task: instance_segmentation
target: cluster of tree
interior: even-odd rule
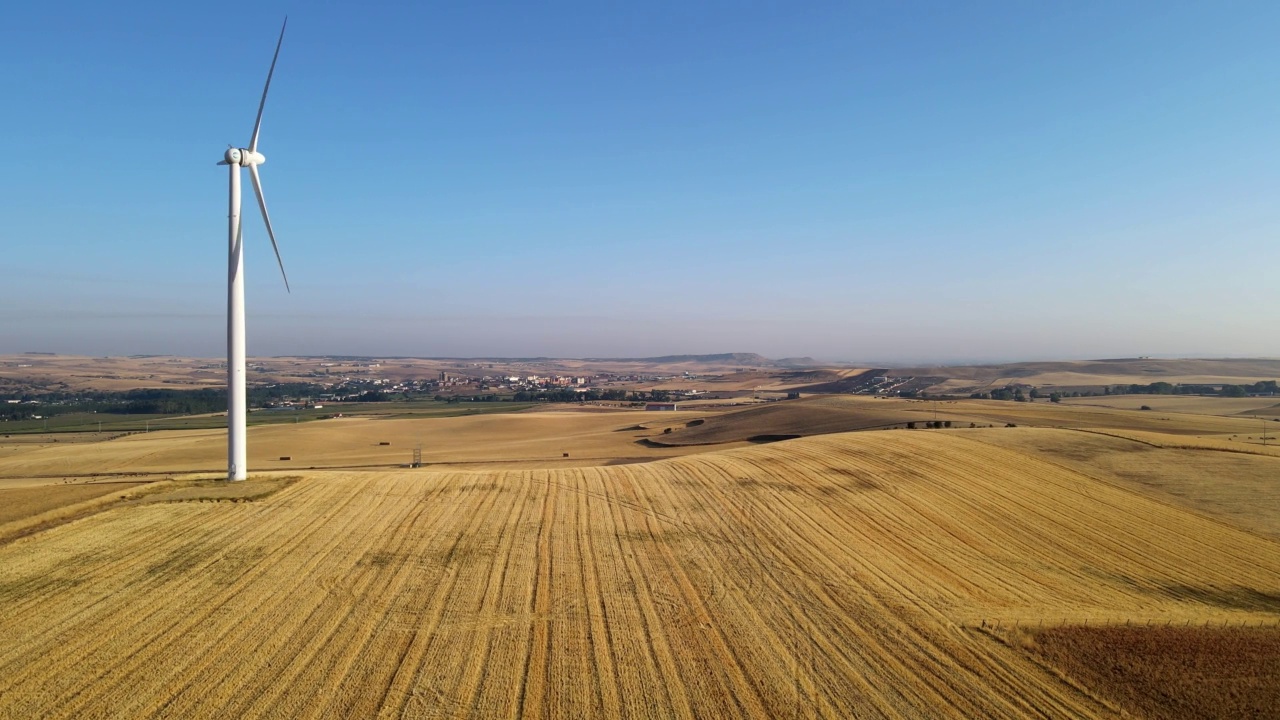
[[[668,391],[662,390],[628,392],[620,389],[576,391],[571,389],[558,389],[539,391],[520,391],[514,394],[513,400],[517,402],[580,402],[605,401],[656,402],[669,402],[672,394]]]
[[[1280,394],[1280,388],[1274,379],[1250,384],[1203,385],[1197,384],[1175,384],[1159,381],[1144,385],[1138,384],[1106,386],[1101,393],[1090,391],[1052,392],[1047,395],[1051,402],[1060,402],[1065,397],[1087,397],[1100,395],[1142,394],[1173,395],[1204,395],[1230,397],[1243,397],[1253,394]],[[1022,402],[1035,400],[1046,396],[1037,388],[1032,388],[1025,394],[1021,388],[1004,387],[987,392],[975,392],[969,396],[974,399],[990,399]]]
[[[254,403],[265,406],[282,401],[305,397],[312,397],[324,393],[334,392],[321,385],[309,383],[281,383],[276,385],[266,386],[252,386],[247,389],[248,396]]]
[[[1276,394],[1280,392],[1275,379],[1248,384],[1203,385],[1199,384],[1175,384],[1159,381],[1144,385],[1137,384],[1112,386],[1104,389],[1104,394],[1146,394],[1169,395],[1215,395],[1227,397],[1243,397],[1253,394]]]
[[[56,392],[13,399],[34,400],[35,404],[25,402],[0,404],[0,420],[25,420],[37,415],[48,417],[79,413],[174,415],[225,412],[227,408],[226,390],[222,388],[178,389],[155,388],[124,391],[108,391]],[[324,387],[302,383],[294,383],[274,386],[250,386],[246,392],[249,405],[271,407],[286,398],[312,395],[324,391]]]
[[[147,389],[127,391],[124,397],[117,407],[106,411],[124,414],[148,414],[165,415],[192,414],[225,411],[227,407],[227,395],[225,390],[209,388],[210,389],[185,390]]]
[[[226,390],[209,388],[192,390],[145,389],[116,392],[100,392],[76,394],[64,393],[53,393],[35,398],[37,404],[5,404],[0,407],[0,420],[22,420],[37,415],[48,417],[77,413],[144,414],[193,414],[225,411],[227,406]]]
[[[494,394],[475,395],[471,396],[451,395],[447,396],[438,394],[431,398],[439,402],[445,402],[448,404],[457,404],[464,401],[469,402],[496,402],[509,400]],[[399,399],[399,396],[391,396],[387,399]]]
[[[513,400],[517,402],[579,402],[583,400],[586,393],[579,393],[571,389],[558,389],[554,390],[536,390],[530,391],[524,390],[514,393]]]
[[[1021,402],[1028,402],[1028,397],[1021,388],[1002,387],[986,393],[981,392],[973,393],[970,397],[974,399],[990,399]],[[1033,388],[1030,397],[1035,398],[1040,397],[1039,391]]]
[[[935,429],[948,428],[952,427],[952,421],[946,420],[948,421],[926,421],[924,425],[928,428]],[[916,429],[917,425],[916,422],[908,422],[906,426],[909,429]],[[973,423],[971,423],[969,427],[974,427]]]

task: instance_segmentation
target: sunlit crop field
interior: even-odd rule
[[[549,411],[433,418],[338,418],[307,423],[252,427],[249,432],[250,466],[256,471],[345,467],[392,467],[409,465],[418,446],[424,463],[477,467],[596,465],[612,462],[650,460],[691,453],[697,449],[658,448],[637,444],[636,439],[662,432],[638,427],[642,423],[658,421],[683,422],[704,414],[636,411],[592,412]],[[106,473],[168,473],[223,472],[226,464],[226,429],[220,430],[171,430],[124,436],[93,443],[91,435],[71,435],[82,442],[71,444],[66,436],[48,436],[35,443],[29,438],[0,439],[0,479],[57,478]]]
[[[491,472],[314,473],[256,502],[207,502],[191,490],[169,501],[116,508],[0,546],[0,715],[7,717],[727,717],[1112,717],[1117,708],[983,629],[983,625],[1177,622],[1273,623],[1279,615],[1280,544],[1031,456],[950,433],[896,431],[826,436],[637,465]]]

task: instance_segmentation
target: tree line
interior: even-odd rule
[[[669,402],[672,398],[671,392],[664,390],[640,391],[629,391],[618,389],[577,391],[570,389],[559,389],[540,391],[519,391],[512,397],[515,402],[578,402],[603,401],[660,402]]]
[[[225,388],[203,388],[199,389],[141,389],[122,391],[55,392],[27,398],[13,398],[23,400],[37,400],[39,404],[17,403],[0,403],[0,419],[13,421],[28,419],[37,414],[46,417],[80,413],[97,413],[131,415],[182,415],[225,412],[227,408],[227,396]],[[247,398],[250,406],[271,406],[284,399],[323,391],[322,387],[301,383],[291,383],[278,385],[247,388]]]
[[[1280,394],[1276,379],[1248,384],[1205,385],[1201,384],[1176,384],[1160,381],[1144,385],[1140,384],[1105,386],[1101,392],[1091,391],[1051,392],[1046,397],[1052,402],[1060,402],[1063,397],[1086,397],[1103,395],[1145,394],[1168,395],[1197,395],[1231,397],[1244,397],[1254,394]],[[974,399],[989,399],[1022,402],[1029,402],[1046,396],[1037,388],[1032,387],[1025,393],[1021,387],[1006,387],[984,392],[974,392],[970,397]]]
[[[1245,397],[1252,394],[1275,394],[1280,393],[1276,380],[1267,380],[1249,384],[1232,384],[1214,385],[1192,384],[1173,384],[1161,381],[1143,385],[1135,384],[1127,385],[1118,385],[1105,389],[1107,394],[1146,394],[1169,395],[1213,395],[1227,397]]]

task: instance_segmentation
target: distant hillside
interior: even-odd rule
[[[818,367],[825,364],[811,357],[807,357],[783,358],[774,361],[778,366],[789,368]]]
[[[604,362],[626,362],[660,364],[689,363],[722,364],[736,364],[745,366],[764,367],[770,367],[780,364],[756,353],[721,353],[719,354],[689,355],[674,355],[638,358],[584,358],[585,361]]]
[[[666,446],[704,445],[733,442],[778,440],[811,435],[900,426],[906,423],[932,417],[931,407],[902,404],[878,403],[844,397],[819,396],[800,400],[774,403],[708,417],[673,432],[649,439],[651,444]]]
[[[1180,384],[1239,384],[1280,378],[1280,359],[1252,358],[1224,359],[1173,359],[1132,358],[1055,362],[1025,362],[987,365],[903,368],[894,369],[890,374],[897,376],[927,376],[947,378],[930,388],[930,392],[947,392],[960,393],[985,390],[1012,384],[1022,384],[1045,388],[1085,388],[1125,384],[1147,384],[1158,381]]]
[[[775,361],[756,353],[721,353],[717,354],[692,354],[646,357],[591,357],[581,358],[538,356],[532,357],[476,356],[472,357],[448,356],[429,356],[425,357],[392,355],[374,356],[325,355],[319,356],[289,356],[310,359],[353,361],[402,360],[423,360],[453,362],[542,362],[569,361],[613,363],[669,364],[688,363],[719,364],[736,364],[745,366],[764,367],[784,366],[788,367],[821,365],[818,361],[808,357],[786,359]]]

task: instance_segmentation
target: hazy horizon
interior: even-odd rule
[[[1079,3],[1064,7],[824,4],[812,6],[660,3],[636,7],[309,7],[292,14],[262,124],[263,184],[293,292],[286,294],[250,191],[244,199],[249,355],[637,357],[746,351],[767,356],[914,364],[1151,356],[1277,357],[1280,337],[1267,331],[1280,301],[1277,184],[1280,67],[1271,35],[1280,6],[1252,2],[1230,7]],[[105,6],[75,1],[69,6],[27,5],[12,9],[0,45],[6,96],[25,99],[23,110],[0,117],[13,171],[0,180],[7,224],[6,301],[0,308],[0,353],[225,355],[226,173],[214,165],[228,143],[246,144],[285,3]],[[227,33],[229,17],[258,18]]]
[[[686,353],[680,352],[638,356],[503,355],[432,355],[358,352],[346,353],[291,353],[275,355],[251,354],[247,358],[322,358],[337,357],[384,359],[414,359],[440,361],[474,361],[483,360],[506,361],[568,360],[577,361],[638,361],[687,356],[696,357],[737,354],[758,355],[772,361],[810,359],[819,365],[857,367],[954,367],[970,365],[1003,365],[1025,363],[1109,362],[1139,360],[1167,361],[1186,360],[1221,361],[1276,360],[1280,357],[1240,355],[1169,355],[1090,357],[956,358],[933,360],[914,358],[838,358],[795,355],[769,355],[741,350],[700,353]],[[225,354],[211,354],[205,355],[164,352],[152,353],[112,353],[96,354],[76,352],[59,352],[39,350],[25,350],[20,352],[0,353],[0,356],[16,357],[25,356],[37,357],[46,356],[122,358],[137,357],[175,357],[224,361]]]

